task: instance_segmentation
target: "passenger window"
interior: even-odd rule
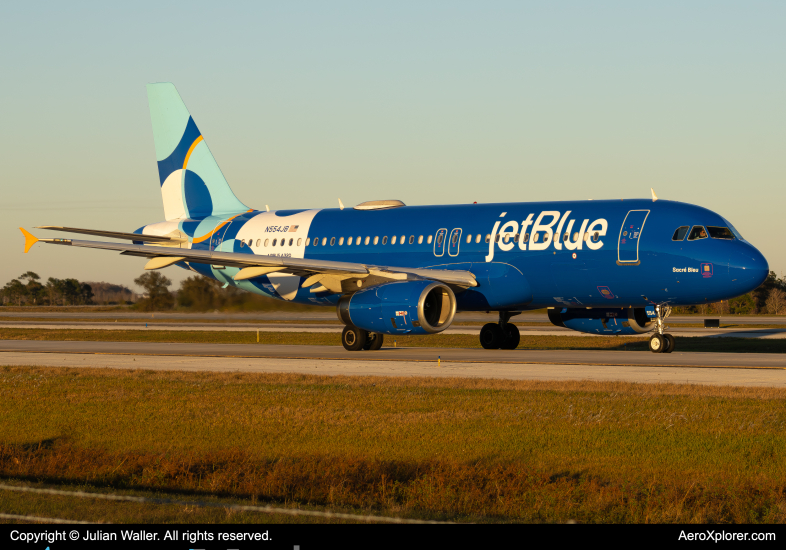
[[[583,239],[586,243],[587,240],[588,242],[589,234],[585,232],[583,235]]]
[[[507,244],[509,240],[510,236],[509,234],[505,234],[502,239],[505,244]]]
[[[599,238],[599,232],[595,232],[592,237],[593,242],[598,242]]]
[[[379,237],[377,236],[375,236],[373,242],[374,245],[377,245],[379,241]]]
[[[356,239],[356,245],[361,245],[361,238],[359,235]]]
[[[527,233],[524,236],[523,242],[525,242],[525,243],[529,241],[530,235],[531,234]]]
[[[533,236],[532,241],[536,243],[539,241],[539,235],[538,233],[534,233]]]
[[[569,242],[570,240],[570,235],[569,233],[565,233],[563,239],[564,242]]]
[[[256,244],[257,247],[260,247],[261,241],[261,239],[257,239]]]
[[[281,240],[280,246],[284,247],[286,243],[286,239],[281,239]]]
[[[297,242],[297,246],[301,246],[302,238],[299,238]]]
[[[681,226],[675,230],[675,232],[672,238],[673,241],[683,241],[688,231],[689,227],[690,226]]]
[[[476,243],[480,243],[482,238],[481,234],[477,234],[476,237],[475,241]]]
[[[397,236],[393,236],[391,240],[391,244],[395,245],[397,241]]]
[[[467,244],[470,244],[472,240],[472,236],[470,235],[468,235],[466,241]]]
[[[276,246],[277,242],[277,239],[273,239],[272,244],[272,246]]]
[[[432,242],[433,235],[432,237],[432,235],[428,235],[427,240],[427,244],[431,244]]]
[[[451,240],[453,245],[456,245],[458,241],[458,234],[456,233],[454,233]]]
[[[314,238],[313,245],[314,246],[318,246],[319,244],[319,238]]]
[[[485,242],[488,243],[490,242],[491,238],[490,234],[487,234],[485,238]]]
[[[342,238],[339,238],[339,246],[342,246],[344,242],[344,237],[340,237]]]
[[[702,239],[707,238],[707,232],[703,226],[693,226],[693,227],[688,238],[689,241]]]
[[[293,237],[292,239],[291,237],[289,240],[289,246],[292,246],[294,241]]]
[[[415,237],[413,236],[415,235],[411,235],[409,239],[409,244],[414,244]]]
[[[336,241],[335,237],[332,237],[330,240],[330,245],[333,246],[335,245],[335,241]]]
[[[325,237],[326,238],[322,238],[322,246],[326,246],[327,242],[327,238]]]
[[[353,237],[349,237],[347,240],[347,244],[348,246],[352,245],[353,239]]]
[[[265,239],[264,244],[265,247],[267,247],[269,243],[269,239]]]
[[[717,239],[732,240],[734,239],[734,236],[730,229],[726,227],[714,227],[708,226],[707,229],[711,238]]]
[[[365,239],[365,245],[368,245],[370,242],[370,238],[368,235]]]
[[[544,243],[549,241],[550,235],[548,234],[544,234]]]
[[[309,246],[310,244],[310,240],[312,239],[308,238],[306,240],[306,246]]]
[[[498,233],[495,237],[495,242],[498,243],[500,239],[500,235]]]
[[[443,235],[440,233],[438,237],[437,244],[440,245],[442,244],[443,240]]]
[[[400,239],[400,243],[403,244],[405,244],[406,238],[405,234],[404,236],[403,234]]]

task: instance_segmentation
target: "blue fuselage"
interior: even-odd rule
[[[455,293],[459,310],[521,310],[548,307],[641,307],[654,304],[683,305],[712,302],[737,296],[753,290],[766,278],[769,269],[766,259],[721,216],[705,208],[673,201],[622,200],[422,206],[407,206],[378,210],[333,209],[266,212],[252,211],[236,216],[219,216],[179,222],[179,230],[188,235],[192,248],[263,255],[287,256],[360,263],[368,265],[468,270],[476,276],[479,286]],[[303,279],[294,275],[272,275],[235,283],[236,268],[191,263],[178,265],[249,291],[302,303],[335,304],[337,296],[300,287]],[[685,227],[681,240],[675,240],[675,231]],[[716,228],[728,228],[724,238]]]

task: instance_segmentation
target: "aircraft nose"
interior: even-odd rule
[[[739,252],[730,260],[729,269],[729,275],[732,282],[739,290],[740,294],[744,294],[753,290],[762,284],[769,274],[769,266],[767,260],[755,247],[748,245],[745,249]]]

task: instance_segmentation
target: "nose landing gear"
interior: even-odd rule
[[[665,320],[671,313],[671,307],[664,305],[656,305],[655,309],[657,316],[657,333],[650,338],[649,345],[650,351],[654,353],[671,353],[675,347],[675,338],[670,334],[664,333],[664,330],[669,328],[664,325]]]
[[[515,325],[508,322],[511,317],[521,312],[499,311],[499,323],[488,323],[481,328],[480,337],[481,346],[485,349],[516,349],[520,342],[520,333],[518,329]]]

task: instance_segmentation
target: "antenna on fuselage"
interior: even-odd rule
[[[269,212],[270,210],[269,205],[265,205],[266,207],[266,211]]]
[[[344,208],[344,206],[340,198],[338,198],[338,201],[340,209],[343,210]]]
[[[654,202],[658,200],[658,198],[656,194],[655,193],[653,188],[651,188],[652,200]]]

